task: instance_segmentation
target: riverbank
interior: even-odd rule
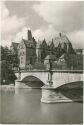
[[[0,85],[0,90],[9,90],[7,91],[18,89],[29,89],[33,87],[29,87],[29,86],[25,84],[21,84],[21,85],[17,87],[13,84],[8,84],[10,85]]]
[[[0,90],[4,90],[11,89],[15,89],[15,85],[14,84],[11,84],[7,85],[0,85]]]

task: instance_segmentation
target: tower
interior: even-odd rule
[[[28,30],[28,40],[31,40],[32,39],[32,35],[31,30]]]
[[[41,43],[38,39],[37,47],[36,45],[36,50],[37,62],[41,63]]]

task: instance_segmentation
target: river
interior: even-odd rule
[[[0,118],[1,123],[8,124],[30,124],[49,124],[76,124],[83,123],[83,105],[84,104],[75,102],[67,103],[62,103],[48,104],[42,103],[40,102],[41,96],[41,89],[19,89],[21,90],[11,91],[0,91],[1,98],[0,107],[1,105]]]

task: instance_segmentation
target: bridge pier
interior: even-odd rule
[[[52,68],[52,63],[50,63],[50,66],[48,76],[48,82],[47,80],[48,85],[44,85],[42,88],[42,95],[41,102],[47,103],[51,103],[64,102],[72,102],[72,100],[66,97],[62,94],[61,93],[60,91],[59,93],[53,85],[52,76],[53,75]]]
[[[56,88],[52,87],[54,86],[50,87],[52,86],[46,86],[46,85],[42,87],[42,95],[41,102],[47,103],[51,103],[64,102],[72,102],[72,100],[66,97],[62,94],[60,93],[62,92],[57,91]]]
[[[21,82],[22,81],[16,80],[15,83],[15,89],[30,89],[31,87],[27,85],[26,84]]]
[[[15,81],[15,88],[20,88],[20,83],[21,85],[20,81],[16,80]]]
[[[46,85],[42,87],[42,95],[41,102],[48,103],[64,102],[72,102],[72,100],[66,97],[60,92],[57,91],[59,90],[55,89],[65,84],[69,83],[73,83],[77,81],[83,81],[83,76],[81,70],[80,72],[78,71],[53,71],[52,68],[48,68],[50,69],[46,71],[22,71],[21,73],[16,73],[18,78],[15,82],[15,88],[29,88],[29,86],[28,86],[23,83],[22,84],[23,79],[27,77],[28,76],[33,76],[37,78],[45,84]],[[19,74],[19,76],[17,75]],[[53,74],[53,78],[52,76]]]

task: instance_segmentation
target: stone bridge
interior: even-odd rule
[[[77,70],[55,70],[57,71],[53,70],[52,69],[53,74],[52,75],[53,86],[56,88],[57,88],[65,84],[66,84],[79,81],[83,81],[83,71]],[[47,84],[48,78],[49,71],[40,70],[40,71],[33,70],[31,71],[23,70],[22,72],[21,70],[20,79],[17,81],[22,82],[19,84],[23,84],[21,83],[24,82],[27,77],[27,80],[30,76],[32,81],[34,77],[36,79],[38,80],[36,81],[42,81],[46,86],[48,83]],[[19,73],[17,72],[15,74],[18,78]]]

